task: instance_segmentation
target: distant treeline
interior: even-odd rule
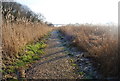
[[[16,2],[2,2],[2,16],[3,20],[2,18],[3,21],[9,20],[11,22],[19,21],[23,20],[21,21],[34,22],[38,22],[43,23],[43,22],[45,18],[42,14],[38,13],[40,14],[37,14],[35,13],[26,6]],[[44,24],[48,24],[46,21]]]

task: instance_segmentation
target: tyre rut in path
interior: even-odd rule
[[[31,79],[74,79],[79,78],[81,77],[77,75],[77,73],[76,75],[74,71],[75,67],[71,65],[70,60],[69,62],[70,57],[66,54],[64,50],[64,46],[62,46],[62,42],[61,44],[59,37],[58,39],[58,33],[57,31],[53,31],[51,34],[51,36],[49,38],[47,43],[48,47],[46,48],[45,49],[45,53],[38,62],[32,65],[31,69],[29,69],[26,73],[26,78]]]

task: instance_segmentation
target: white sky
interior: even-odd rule
[[[91,23],[100,24],[104,24],[112,22],[117,24],[118,22],[118,1],[120,0],[16,0],[19,2],[26,5],[33,11],[37,13],[41,13],[46,17],[46,21],[52,22],[54,24],[66,24],[73,23],[71,24],[78,23]]]

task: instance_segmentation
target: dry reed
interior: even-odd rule
[[[2,35],[3,44],[2,49],[3,47],[3,66],[6,66],[10,64],[15,61],[15,59],[19,57],[20,53],[18,53],[22,47],[24,47],[26,44],[31,43],[38,40],[44,36],[45,35],[52,30],[52,27],[48,27],[47,25],[38,23],[26,22],[22,22],[22,20],[20,24],[20,22],[18,23],[3,23],[3,31],[2,29],[3,37]]]
[[[81,51],[87,51],[89,53],[90,57],[93,57],[94,59],[95,62],[96,60],[97,67],[100,73],[101,73],[106,77],[111,77],[115,76],[116,78],[118,71],[118,67],[120,64],[118,61],[118,60],[120,57],[118,57],[118,35],[117,31],[118,33],[117,27],[108,26],[96,25],[81,25],[79,26],[69,26],[61,27],[60,30],[65,36],[66,38],[70,38],[72,43],[73,43],[73,45],[78,47]]]

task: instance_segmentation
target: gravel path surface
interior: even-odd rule
[[[62,46],[62,42],[61,44],[59,37],[58,39],[58,35],[57,31],[53,31],[51,34],[51,35],[48,40],[47,45],[48,43],[48,47],[45,49],[45,53],[41,58],[41,60],[40,60],[36,63],[32,65],[32,68],[28,70],[26,74],[26,78],[31,79],[75,79],[80,78],[80,75],[79,77],[77,73],[76,75],[74,71],[75,67],[73,66],[72,66],[69,60],[70,60],[70,57],[66,54],[64,50],[64,46]]]

